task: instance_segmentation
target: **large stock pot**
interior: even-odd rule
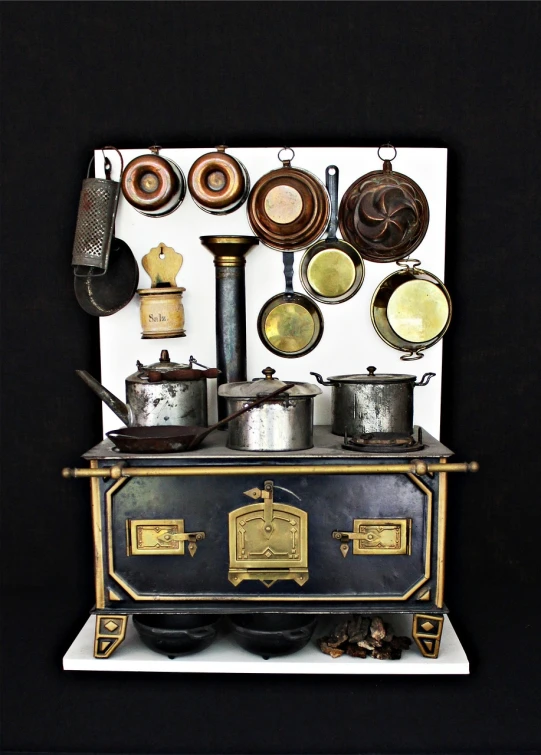
[[[228,413],[234,413],[262,396],[273,392],[282,385],[290,385],[287,391],[228,423],[228,448],[246,451],[293,451],[307,449],[313,447],[313,398],[322,392],[318,386],[309,383],[280,381],[272,376],[276,372],[268,366],[263,372],[266,378],[245,382],[230,383],[220,386],[218,393],[226,399]]]
[[[311,372],[320,384],[332,387],[332,433],[337,435],[355,437],[368,433],[393,433],[413,435],[413,390],[415,386],[426,386],[435,373],[425,373],[420,381],[416,382],[416,376],[404,374],[375,374],[376,368],[370,365],[367,369],[367,374],[355,374],[330,377],[326,382],[319,373]]]

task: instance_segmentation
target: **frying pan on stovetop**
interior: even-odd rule
[[[293,277],[293,252],[283,252],[284,270],[286,289],[284,293],[274,296],[264,305],[259,314],[257,327],[259,336],[266,348],[276,355],[289,358],[299,357],[310,352],[318,345],[323,333],[323,316],[314,301],[304,294],[295,293],[292,283]]]
[[[195,426],[176,426],[128,427],[106,433],[108,437],[120,452],[137,454],[152,453],[174,453],[195,450],[210,433],[232,420],[280,394],[292,387],[290,382],[271,393],[258,399],[236,412],[207,428]]]
[[[332,304],[344,302],[356,294],[364,280],[364,265],[362,257],[356,248],[346,241],[337,239],[338,217],[338,195],[339,171],[337,166],[331,165],[326,168],[326,186],[330,196],[331,204],[330,218],[326,240],[317,242],[304,253],[299,270],[300,279],[304,288],[310,296],[323,303]]]

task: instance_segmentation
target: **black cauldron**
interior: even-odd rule
[[[272,657],[286,655],[299,651],[306,646],[313,634],[317,621],[317,616],[302,614],[252,614],[232,616],[230,618],[234,638],[242,648],[250,652],[261,656],[266,659]]]
[[[209,646],[216,638],[220,617],[183,614],[146,614],[133,616],[133,623],[143,643],[152,650],[172,658],[200,652]]]

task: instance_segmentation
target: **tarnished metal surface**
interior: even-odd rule
[[[313,398],[305,398],[292,398],[282,401],[272,401],[254,409],[241,417],[229,422],[227,446],[233,449],[255,451],[281,451],[306,449],[313,446],[312,432],[313,428]],[[246,399],[227,398],[228,412],[233,413],[249,403]]]
[[[390,432],[411,434],[413,430],[413,386],[409,383],[390,383],[385,385],[357,384],[341,384],[334,386],[331,401],[333,422],[332,432],[343,437],[345,431],[349,435],[357,435],[374,432]]]
[[[131,425],[138,426],[174,425],[203,427],[207,425],[207,385],[205,379],[186,381],[142,382],[135,383],[126,381],[126,389],[127,401],[135,421]]]
[[[109,257],[120,190],[120,183],[111,180],[98,178],[87,178],[83,182],[80,198],[72,257],[72,266],[94,267],[107,270]]]
[[[318,373],[312,373],[322,385],[332,385],[331,409],[332,415],[332,433],[342,436],[357,436],[369,433],[394,433],[410,436],[413,432],[413,390],[415,386],[425,386],[435,373],[426,373],[419,383],[415,383],[415,376],[390,374],[374,375],[376,367],[369,367],[367,374],[337,376],[325,382]]]
[[[247,380],[246,348],[245,256],[253,246],[259,243],[257,238],[248,236],[202,236],[200,241],[214,256],[216,284],[216,340],[217,368],[222,372],[217,381],[219,386],[225,383]],[[218,415],[221,420],[228,414],[224,398],[218,398]]]

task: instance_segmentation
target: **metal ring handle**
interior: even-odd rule
[[[391,162],[395,159],[397,155],[397,151],[395,147],[391,144],[387,143],[380,146],[377,151],[378,158],[383,161],[387,161]],[[389,148],[394,150],[394,156],[391,158],[383,158],[380,154],[380,150],[385,148]]]
[[[286,146],[282,148],[281,148],[279,152],[278,153],[278,159],[282,162],[284,166],[289,166],[289,165],[294,158],[295,157],[295,153],[293,149]],[[281,154],[286,151],[288,151],[291,153],[291,157],[289,159],[285,158],[285,159],[281,157]]]
[[[102,154],[104,154],[104,159],[105,157],[104,150],[112,150],[116,151],[120,158],[121,164],[120,177],[121,177],[124,170],[124,162],[123,157],[119,149],[114,146],[110,145],[109,145],[102,148]]]
[[[425,356],[421,352],[427,347],[423,347],[416,351],[412,351],[400,357],[401,361],[415,361],[423,358]]]

